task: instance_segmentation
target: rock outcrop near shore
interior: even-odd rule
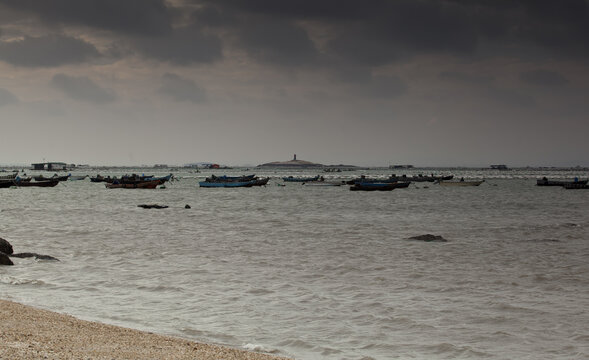
[[[44,260],[59,261],[59,259],[49,255],[45,255],[34,253],[29,252],[19,253],[14,253],[12,245],[8,241],[4,239],[0,238],[0,265],[15,265],[9,257],[24,258],[28,258],[33,257],[38,260]]]
[[[0,265],[14,265],[14,264],[11,260],[8,255],[2,252],[0,252]]]
[[[9,255],[13,253],[13,249],[11,244],[6,240],[2,238],[0,238],[0,252],[5,253],[3,254]]]
[[[427,234],[423,235],[415,236],[408,238],[411,240],[417,240],[427,242],[445,242],[449,241],[447,240],[441,236],[437,235]]]

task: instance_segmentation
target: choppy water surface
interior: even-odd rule
[[[442,170],[460,176],[487,179],[480,187],[450,188],[422,182],[390,192],[350,192],[347,187],[307,187],[294,183],[282,184],[281,175],[316,175],[308,172],[263,170],[256,174],[274,176],[267,187],[234,189],[200,189],[196,181],[212,172],[174,171],[181,179],[157,190],[106,189],[103,184],[80,181],[63,183],[54,188],[0,189],[0,236],[10,241],[17,252],[35,252],[57,256],[61,262],[14,259],[16,266],[0,268],[0,297],[84,318],[202,341],[275,353],[300,359],[444,359],[467,358],[504,359],[584,359],[589,357],[589,211],[589,191],[534,186],[536,177],[587,177],[574,172],[521,170],[497,172],[473,170]],[[372,176],[389,176],[388,169],[328,174],[324,176],[352,178],[362,173]],[[406,238],[427,233],[442,235],[448,243],[410,241]],[[137,208],[143,202],[169,205],[162,210]],[[235,175],[254,172],[235,169],[215,173]]]

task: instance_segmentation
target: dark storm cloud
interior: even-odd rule
[[[80,25],[125,33],[155,35],[167,33],[171,28],[172,15],[164,0],[38,0],[0,0],[0,4],[38,17],[40,21],[51,24],[74,25]]]
[[[373,0],[365,3],[355,0],[189,0],[175,3],[162,0],[0,0],[0,6],[20,13],[25,19],[63,27],[84,26],[110,31],[112,44],[125,38],[130,49],[124,54],[132,54],[134,49],[144,56],[177,64],[210,63],[222,59],[224,46],[239,46],[252,58],[263,63],[295,67],[311,65],[327,67],[372,67],[410,60],[417,55],[448,54],[471,61],[491,56],[512,56],[531,59],[551,57],[589,57],[589,12],[586,0],[523,0],[503,1],[481,0]],[[27,24],[24,20],[13,24]]]
[[[51,85],[62,92],[69,97],[76,100],[98,104],[103,104],[115,101],[116,97],[112,92],[99,86],[87,77],[79,77],[69,76],[65,74],[56,74],[51,81]]]
[[[289,22],[281,21],[267,21],[263,22],[255,22],[245,27],[240,33],[241,44],[250,56],[262,62],[274,63],[284,65],[300,65],[309,63],[315,61],[317,56],[317,51],[305,30],[298,26]]]
[[[19,103],[19,99],[12,93],[4,88],[0,88],[0,106],[2,106],[14,104]]]
[[[399,0],[395,1],[377,0],[366,2],[351,0],[284,0],[280,1],[266,0],[238,1],[234,0],[199,1],[204,4],[202,16],[194,18],[206,25],[205,11],[209,13],[214,21],[208,22],[219,26],[228,26],[238,33],[249,54],[263,56],[265,51],[271,53],[266,58],[276,62],[294,63],[297,59],[288,56],[288,43],[301,44],[297,49],[305,51],[313,48],[300,41],[306,37],[294,31],[276,31],[274,23],[294,24],[298,21],[311,20],[327,28],[330,37],[322,55],[335,55],[343,62],[363,66],[378,66],[409,59],[415,55],[440,53],[475,59],[477,54],[496,56],[585,56],[589,55],[589,14],[586,0],[567,0],[563,1],[537,0],[492,1],[488,0],[458,1],[454,0]],[[285,54],[283,56],[272,56],[272,52]],[[260,30],[267,26],[268,32]]]
[[[137,48],[140,53],[151,58],[179,65],[187,65],[197,63],[210,63],[222,58],[222,43],[218,36],[211,34],[206,34],[196,27],[187,26],[176,29],[167,36],[147,37],[137,37],[132,40],[133,46]]]
[[[551,87],[558,86],[562,86],[568,83],[568,80],[561,74],[557,72],[543,69],[538,69],[536,70],[528,71],[520,73],[520,79],[524,82],[532,85],[541,86]]]
[[[36,37],[26,37],[22,40],[11,41],[7,42],[0,42],[0,60],[19,66],[32,67],[52,67],[67,64],[81,63],[93,58],[99,57],[100,55],[96,48],[91,44],[83,40],[60,35]]]
[[[182,78],[175,74],[167,73],[162,76],[162,85],[158,90],[159,93],[169,97],[177,101],[183,102],[186,101],[196,103],[201,103],[205,101],[205,90],[200,87],[192,80]]]

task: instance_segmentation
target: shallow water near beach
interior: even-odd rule
[[[311,170],[267,170],[249,169],[215,170],[214,174],[273,176],[266,187],[227,189],[199,189],[197,181],[214,172],[197,173],[182,169],[171,171],[180,179],[156,190],[108,189],[101,183],[69,181],[52,188],[0,188],[0,236],[12,244],[16,252],[34,252],[58,257],[60,262],[13,258],[16,266],[0,268],[0,297],[90,320],[301,359],[445,359],[468,358],[503,359],[585,359],[589,357],[589,211],[589,191],[535,186],[537,177],[561,178],[588,177],[573,170],[520,170],[439,169],[434,172],[486,180],[479,187],[443,187],[430,183],[414,183],[408,188],[385,192],[352,192],[346,187],[309,187],[296,183],[283,183],[280,177],[318,175]],[[322,174],[328,179],[391,175],[389,169]],[[426,242],[407,239],[422,234],[442,235],[448,242]],[[155,203],[170,206],[166,209],[142,209],[136,205]],[[133,169],[127,172],[165,174],[147,169]],[[122,175],[121,170],[114,169],[102,175]]]

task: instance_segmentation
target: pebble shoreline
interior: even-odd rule
[[[170,359],[188,359],[283,360],[287,358],[215,345],[199,343],[184,339],[159,335],[147,332],[78,319],[72,316],[39,309],[6,300],[0,300],[0,359]]]

